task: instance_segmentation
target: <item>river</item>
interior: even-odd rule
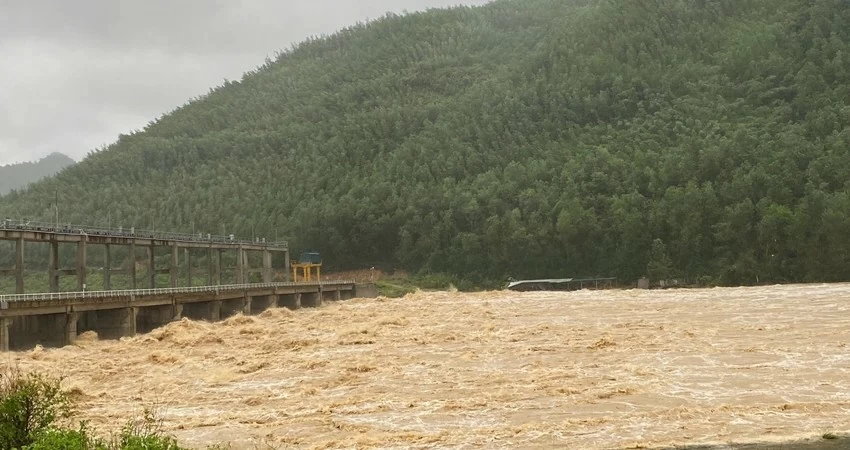
[[[101,341],[89,333],[73,346],[11,353],[5,363],[62,377],[79,404],[79,417],[103,432],[113,430],[151,405],[159,412],[165,430],[190,447],[230,441],[235,449],[274,448],[382,448],[405,449],[446,448],[568,448],[595,449],[782,442],[850,432],[850,284],[692,290],[638,291],[415,293],[401,299],[361,299],[296,311],[275,308],[256,316],[236,316],[219,323],[178,321],[150,333],[117,341]]]

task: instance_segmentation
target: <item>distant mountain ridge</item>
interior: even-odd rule
[[[76,163],[75,161],[66,155],[61,153],[55,152],[35,162],[27,162],[0,166],[0,195],[4,195],[12,190],[24,188],[30,184],[57,173],[63,169]]]

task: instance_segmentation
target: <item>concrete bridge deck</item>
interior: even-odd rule
[[[38,344],[49,346],[62,346],[72,344],[80,333],[94,330],[101,338],[112,339],[144,333],[183,317],[199,320],[216,321],[238,313],[255,314],[272,307],[286,307],[292,309],[321,306],[324,301],[335,301],[361,297],[375,297],[377,293],[373,285],[358,285],[352,281],[328,281],[316,283],[300,283],[286,282],[136,290],[124,290],[66,293],[47,293],[8,295],[0,295],[0,351],[19,350],[33,347]]]

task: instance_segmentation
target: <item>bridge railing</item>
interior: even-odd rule
[[[66,300],[79,300],[105,298],[128,297],[132,296],[137,297],[207,292],[212,293],[219,292],[286,287],[313,286],[334,286],[355,284],[355,281],[345,280],[335,280],[315,283],[293,282],[262,283],[246,284],[168,288],[125,290],[99,291],[21,294],[9,295],[0,295],[0,304],[19,302],[51,301]]]
[[[275,248],[288,248],[288,241],[273,241],[266,242],[265,238],[256,238],[252,240],[237,239],[234,235],[225,236],[206,233],[188,234],[145,230],[132,228],[107,228],[92,226],[65,224],[6,219],[1,219],[0,224],[0,230],[15,231],[32,231],[58,234],[96,236],[134,238],[187,242],[214,243],[240,245],[254,245]]]

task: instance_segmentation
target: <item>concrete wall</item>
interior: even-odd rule
[[[294,294],[284,294],[279,296],[279,306],[294,310],[301,308],[301,293],[296,293]]]
[[[251,302],[250,298],[236,298],[238,299],[221,300],[220,317],[222,320],[241,313],[244,314],[250,314]]]
[[[69,340],[73,340],[79,334],[88,331],[95,331],[101,339],[120,339],[121,337],[134,336],[137,331],[136,327],[137,321],[138,308],[127,307],[125,308],[109,309],[72,313],[78,315],[78,319],[76,325],[76,331]],[[71,330],[67,331],[71,334]]]
[[[47,347],[61,347],[67,345],[65,332],[66,324],[66,314],[50,314],[34,316],[26,316],[14,318],[10,323],[8,331],[9,333],[9,341],[8,345],[10,350],[21,350],[33,348],[37,345],[41,345]]]
[[[136,328],[136,333],[147,333],[167,324],[175,320],[180,320],[184,305],[162,305],[156,306],[141,307],[137,309]]]
[[[186,303],[182,305],[182,316],[192,320],[213,322],[221,320],[221,301],[207,301],[209,302]]]
[[[274,308],[278,307],[278,295],[269,295],[267,296],[258,296],[252,298],[250,307],[251,309],[251,314],[258,314],[268,309]]]
[[[377,298],[379,295],[377,287],[375,284],[367,283],[369,284],[356,284],[354,294],[356,298]]]
[[[306,307],[317,308],[322,306],[322,302],[323,300],[321,292],[312,292],[310,293],[301,293],[301,306]]]

